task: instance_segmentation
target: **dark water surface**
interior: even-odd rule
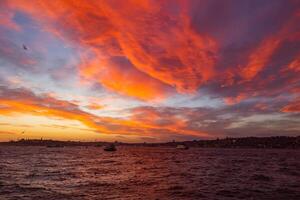
[[[0,200],[21,199],[37,199],[46,200],[51,199],[55,200],[64,199],[144,199],[271,199],[300,199],[300,150],[234,149],[211,149],[193,148],[185,151],[167,148],[119,147],[118,152],[103,152],[102,148],[92,147],[87,148],[81,147],[49,148],[41,147],[0,147]]]

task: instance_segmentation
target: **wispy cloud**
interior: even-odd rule
[[[132,105],[128,106],[127,113],[118,117],[104,117],[96,114],[113,107],[120,111],[125,107],[111,101],[109,105],[104,105],[100,102],[80,101],[61,100],[45,95],[37,95],[35,90],[2,87],[0,114],[25,113],[76,120],[100,132],[116,134],[150,136],[168,134],[203,136],[250,134],[251,127],[257,124],[262,134],[269,132],[288,134],[295,134],[285,126],[279,127],[277,121],[256,122],[238,123],[242,118],[247,121],[249,116],[260,116],[266,114],[278,114],[286,124],[292,114],[298,120],[300,87],[300,27],[299,2],[292,0],[274,0],[270,3],[263,1],[231,1],[221,2],[217,0],[184,1],[176,0],[170,2],[149,0],[141,1],[86,1],[82,0],[34,2],[19,0],[1,1],[0,11],[4,17],[0,19],[0,34],[0,57],[4,73],[21,76],[19,71],[14,74],[11,65],[21,69],[38,84],[41,83],[40,90],[47,92],[68,92],[69,96],[83,95],[94,96],[99,93],[103,96],[113,94]],[[192,101],[194,109],[179,105],[168,106],[168,102],[186,95],[203,96],[220,100],[221,104],[214,108],[205,108]],[[39,56],[33,56],[18,46],[23,39],[29,38],[31,30],[34,34],[39,29],[39,35],[30,39],[48,51],[40,52],[35,49]],[[58,40],[59,46],[45,40],[44,33]],[[273,123],[275,129],[270,129],[267,123]],[[38,69],[40,76],[34,74],[34,69]],[[71,55],[77,55],[71,63]],[[235,123],[242,127],[231,126]]]

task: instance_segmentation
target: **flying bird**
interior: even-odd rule
[[[28,50],[27,46],[25,46],[24,44],[22,45],[24,50]]]

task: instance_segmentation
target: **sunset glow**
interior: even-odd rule
[[[79,0],[53,0],[49,1],[35,0],[1,0],[0,5],[0,141],[5,141],[26,138],[37,138],[90,141],[158,142],[176,140],[189,140],[205,138],[255,136],[295,136],[300,134],[300,2],[296,0],[273,0],[271,5],[269,1],[250,1],[246,4],[241,1],[191,0],[127,0],[91,1]]]

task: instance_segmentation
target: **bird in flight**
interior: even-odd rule
[[[24,44],[22,45],[24,50],[28,50],[27,46],[25,46]]]

